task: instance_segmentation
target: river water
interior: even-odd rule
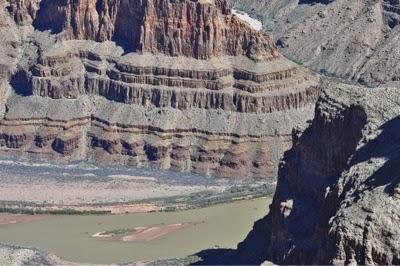
[[[56,255],[65,260],[82,263],[117,263],[132,262],[184,257],[215,246],[227,248],[235,248],[237,243],[243,240],[252,227],[254,222],[265,215],[270,198],[258,198],[260,199],[247,200],[217,205],[205,208],[176,212],[147,213],[119,215],[79,216],[52,216],[47,220],[0,226],[0,242],[18,245],[35,247]],[[114,230],[174,223],[191,223],[195,225],[151,241],[140,243],[132,243],[100,240],[91,236],[95,233]]]

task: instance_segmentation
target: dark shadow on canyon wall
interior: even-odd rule
[[[365,146],[358,150],[357,154],[352,158],[351,164],[356,164],[367,160],[374,157],[385,157],[390,158],[395,157],[399,153],[400,145],[400,115],[384,124],[379,129],[381,132],[377,138],[368,142]]]
[[[196,254],[202,260],[196,265],[213,265],[217,264],[236,265],[259,265],[267,260],[280,264],[312,264],[316,262],[327,262],[329,250],[327,243],[329,218],[335,214],[338,203],[337,199],[323,200],[327,187],[334,185],[348,165],[348,160],[356,151],[356,147],[362,137],[362,130],[367,122],[367,116],[363,108],[356,106],[350,106],[328,120],[317,108],[315,121],[303,133],[300,138],[293,136],[294,147],[285,153],[284,161],[279,168],[279,175],[277,188],[269,214],[255,223],[253,228],[244,241],[239,244],[236,250],[213,249],[202,251]],[[283,214],[282,203],[292,201],[290,212]],[[320,249],[324,250],[323,255],[318,254]]]
[[[98,42],[111,41],[115,42],[118,46],[122,47],[125,53],[134,52],[140,50],[140,41],[141,29],[143,22],[144,8],[143,1],[139,0],[115,1],[115,9],[110,10],[106,6],[108,5],[107,1],[102,0],[96,1],[96,11],[100,21],[92,20],[88,14],[78,14],[83,11],[79,9],[79,2],[71,2],[63,0],[41,0],[40,7],[35,16],[33,23],[35,29],[41,31],[49,31],[53,34],[62,34],[67,32],[67,38],[93,40]],[[116,12],[116,14],[105,13],[104,10],[111,12]]]
[[[201,261],[191,264],[192,265],[234,265],[234,258],[236,255],[236,250],[232,249],[210,249],[206,250],[203,250],[196,254],[201,260]]]
[[[329,220],[336,212],[340,202],[340,198],[329,203],[321,201],[322,206],[314,205],[312,209],[304,207],[309,204],[307,198],[315,200],[308,190],[303,198],[292,192],[286,193],[291,190],[290,178],[295,176],[296,169],[292,169],[294,164],[305,145],[310,146],[311,139],[315,137],[315,128],[309,127],[298,142],[302,144],[296,146],[285,154],[286,163],[280,170],[277,192],[273,199],[279,199],[272,204],[279,204],[286,195],[294,198],[293,210],[288,217],[280,221],[279,214],[275,210],[276,206],[271,205],[272,211],[264,218],[256,222],[252,230],[243,242],[239,244],[237,250],[217,249],[204,250],[196,254],[202,260],[195,265],[258,265],[267,260],[282,264],[310,264],[317,262],[329,263],[335,247],[327,244],[332,240],[328,237]],[[361,134],[355,137],[350,149],[342,147],[342,151],[348,151],[345,157],[350,158],[350,154],[355,154],[346,165],[342,164],[342,171],[353,165],[371,160],[373,158],[386,158],[387,160],[381,167],[365,180],[361,180],[362,188],[356,193],[361,193],[365,190],[372,190],[378,187],[384,187],[384,191],[392,196],[396,187],[400,184],[400,115],[379,127],[381,131],[375,140],[371,140],[362,148],[355,150],[356,144],[360,140]],[[347,146],[345,140],[349,140],[350,134],[359,133],[366,122],[366,117],[361,114],[353,115],[348,113],[345,117],[350,118],[342,129],[345,130],[336,136],[329,134],[334,138],[343,134],[337,141],[343,139],[342,146]],[[296,185],[303,183],[312,186],[316,176],[309,175]],[[285,241],[275,239],[279,234],[275,234],[271,230],[280,229],[287,237]],[[315,191],[324,191],[324,185],[315,181]],[[304,168],[299,172],[302,176],[308,172],[306,159],[303,163]],[[291,247],[291,255],[284,259],[281,253]],[[307,232],[303,231],[305,227],[313,229]],[[335,177],[336,181],[341,172]],[[351,123],[354,130],[350,129]],[[318,180],[323,176],[317,176]],[[324,141],[323,139],[314,142]],[[281,254],[276,257],[276,253]],[[304,224],[307,220],[308,225]]]
[[[49,31],[53,34],[57,34],[61,33],[64,27],[64,22],[67,21],[65,12],[60,12],[60,7],[67,6],[67,1],[62,2],[58,0],[44,0],[40,2],[40,7],[36,14],[36,17],[33,22],[33,26],[36,30],[43,31]]]
[[[385,186],[385,192],[392,196],[396,187],[400,182],[400,115],[380,127],[381,132],[377,138],[371,141],[359,150],[352,160],[352,164],[368,161],[372,158],[381,158],[383,157],[387,159],[383,166],[379,169],[365,181],[365,188],[362,190],[371,190],[377,187]]]
[[[268,242],[268,233],[269,235],[268,224],[269,216],[265,216],[265,217],[255,222],[253,228],[247,236],[245,240],[238,245],[238,249],[212,249],[204,250],[196,254],[196,255],[202,260],[191,265],[259,265],[268,259],[266,249]]]
[[[26,71],[22,70],[18,70],[15,74],[12,75],[10,82],[10,84],[16,93],[17,94],[23,96],[28,96],[32,95],[32,92],[28,75],[27,75]]]

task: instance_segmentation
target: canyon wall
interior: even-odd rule
[[[239,9],[244,10],[257,17],[264,22],[264,29],[273,36],[280,51],[288,57],[326,75],[362,83],[369,86],[385,85],[390,86],[398,86],[400,71],[397,62],[400,56],[398,44],[400,13],[400,2],[391,0],[367,1],[335,0],[331,1],[303,0],[266,0],[262,1],[242,0],[231,0],[232,5]]]
[[[26,3],[26,13],[20,4],[11,10],[15,17],[20,17],[20,13],[32,14],[34,28],[41,30],[49,30],[63,39],[78,39],[93,40],[101,42],[108,41],[113,41],[128,51],[159,52],[173,56],[181,55],[204,59],[220,55],[244,55],[261,60],[278,56],[268,36],[243,25],[238,18],[232,16],[226,0],[188,1],[151,1],[133,0],[125,1],[93,0],[79,1],[43,0],[38,4]],[[39,11],[33,14],[31,6],[39,6]]]
[[[253,29],[230,12],[227,2],[222,0],[180,1],[162,0],[140,1],[136,0],[120,1],[97,0],[61,1],[14,0],[3,4],[1,13],[4,30],[8,29],[10,36],[0,41],[1,46],[15,53],[7,53],[7,74],[3,78],[3,118],[0,122],[0,154],[50,159],[60,162],[87,160],[99,163],[124,164],[138,166],[148,166],[225,177],[250,177],[275,179],[278,162],[284,151],[291,147],[291,130],[294,126],[303,125],[313,117],[313,106],[320,94],[319,79],[316,75],[281,56],[269,36]]]
[[[235,260],[246,264],[259,263],[266,260],[279,264],[324,264],[396,265],[400,263],[400,210],[399,205],[400,195],[399,154],[400,140],[398,136],[400,107],[400,98],[396,88],[376,88],[372,90],[360,87],[327,82],[316,108],[316,116],[312,124],[301,134],[294,133],[294,147],[286,153],[280,166],[277,189],[268,215],[256,223],[253,230],[239,246]]]

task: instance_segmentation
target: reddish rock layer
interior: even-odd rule
[[[5,88],[0,107],[0,153],[50,158],[60,161],[87,160],[103,163],[138,165],[153,165],[159,168],[188,171],[225,177],[249,177],[274,178],[277,168],[277,163],[284,150],[291,146],[289,135],[292,126],[303,123],[312,117],[311,107],[319,96],[318,77],[279,55],[269,37],[263,33],[252,29],[232,14],[226,0],[10,0],[1,14],[14,26],[10,34],[18,37],[15,47],[14,65],[1,71]],[[11,37],[5,36],[5,46],[12,47]],[[12,65],[7,60],[3,65]]]
[[[93,116],[66,121],[47,119],[3,120],[0,125],[0,151],[9,154],[22,154],[21,152],[37,155],[44,158],[50,157],[64,162],[79,159],[87,159],[109,164],[124,164],[136,166],[150,165],[163,169],[169,169],[223,177],[254,177],[258,178],[273,177],[275,170],[275,163],[269,147],[269,142],[278,136],[270,136],[226,134],[221,134],[193,129],[176,129],[166,130],[158,128],[135,125],[112,124],[102,119]],[[280,140],[286,139],[289,145],[290,136],[279,136]]]
[[[40,30],[50,30],[64,39],[80,39],[102,41],[112,40],[130,51],[136,51],[162,53],[173,56],[181,55],[204,59],[214,56],[227,55],[244,55],[256,60],[269,59],[279,56],[269,36],[245,26],[238,18],[231,14],[226,0],[190,1],[152,0],[147,1],[137,0],[122,1],[98,0],[81,0],[77,1],[67,0],[41,0],[40,9],[36,14],[33,9],[35,0],[12,0],[12,6],[10,10],[18,23],[23,23],[29,13],[34,19],[34,26]]]

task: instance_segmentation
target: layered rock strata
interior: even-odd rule
[[[206,60],[198,60],[186,57],[168,57],[163,55],[145,54],[132,54],[124,55],[111,43],[102,44],[76,41],[66,41],[44,51],[30,72],[29,86],[33,95],[55,98],[76,98],[83,94],[94,95],[100,95],[110,100],[130,104],[160,107],[171,107],[179,109],[201,108],[248,113],[268,113],[300,108],[315,102],[318,96],[315,79],[306,71],[281,57],[272,61],[255,62],[244,56],[230,57],[219,57]],[[114,54],[107,54],[107,51],[114,51]]]
[[[324,264],[396,265],[400,263],[400,210],[399,206],[400,194],[399,156],[400,140],[398,136],[400,107],[400,99],[397,88],[381,88],[369,89],[332,83],[328,83],[316,107],[316,117],[311,125],[301,134],[294,134],[294,147],[285,154],[285,158],[280,166],[277,189],[268,216],[257,222],[253,230],[245,241],[239,245],[238,254],[243,263],[259,263],[266,259],[278,264]]]
[[[373,86],[386,84],[388,86],[398,86],[400,71],[397,63],[400,57],[400,52],[398,44],[400,13],[400,2],[391,0],[367,1],[335,0],[331,1],[303,0],[271,0],[267,1],[249,0],[231,0],[235,7],[246,11],[257,17],[264,22],[264,29],[272,35],[281,51],[290,58],[324,74],[363,83],[364,85]]]
[[[172,169],[228,177],[272,177],[276,174],[277,162],[284,151],[291,146],[291,128],[312,118],[312,107],[319,95],[319,80],[315,75],[282,57],[268,36],[252,29],[232,14],[225,1],[135,1],[26,1],[11,1],[3,10],[8,20],[13,22],[13,32],[19,39],[14,58],[17,63],[7,77],[12,88],[2,90],[7,92],[4,117],[0,124],[0,149],[3,154],[16,154],[55,159],[60,161],[83,160],[144,166],[151,165],[164,169]]]

